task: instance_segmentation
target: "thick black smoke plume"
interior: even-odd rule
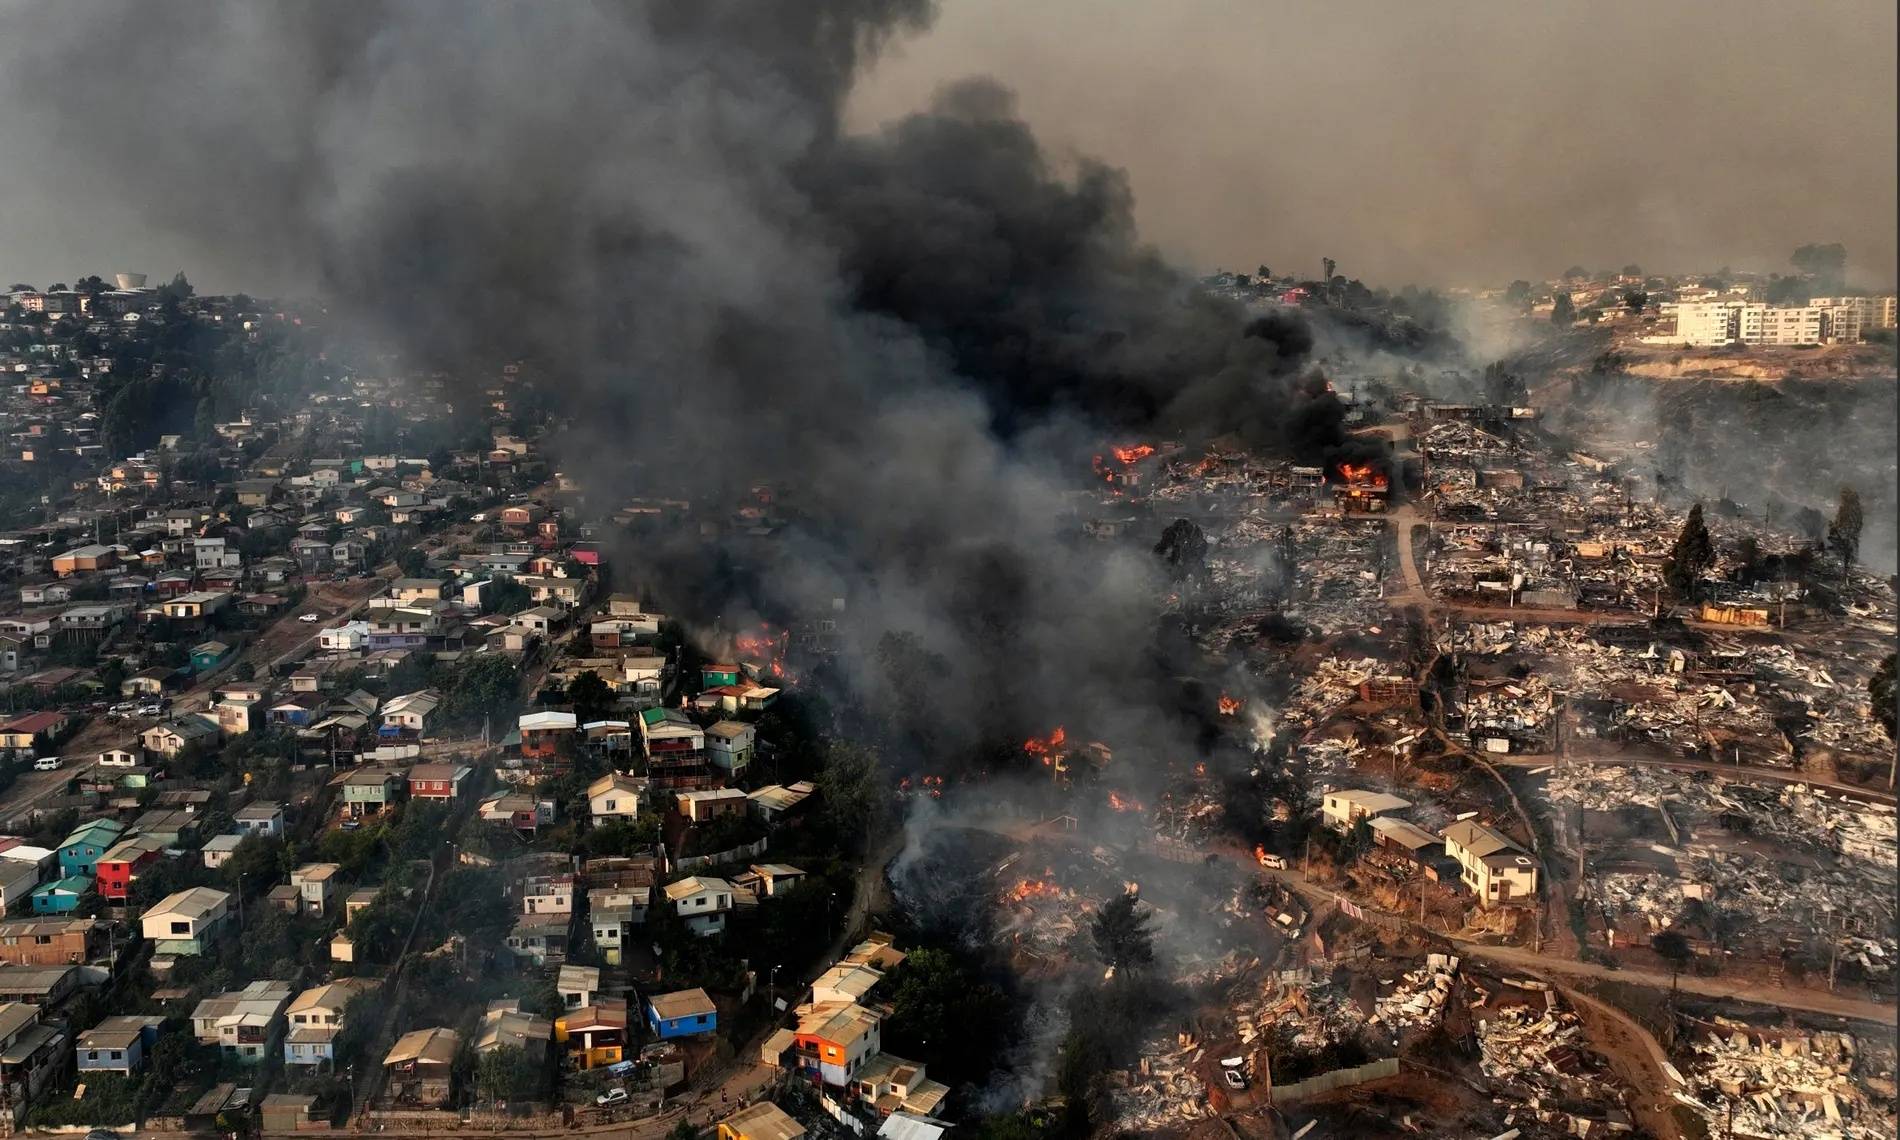
[[[562,392],[577,428],[564,467],[596,485],[636,465],[707,497],[762,481],[779,486],[800,525],[746,563],[751,599],[673,593],[668,604],[731,614],[742,602],[798,615],[848,598],[843,678],[861,696],[887,704],[926,661],[929,699],[911,698],[901,737],[925,761],[1066,719],[1139,754],[1173,748],[1180,728],[1160,714],[1151,601],[1162,585],[1145,543],[1118,554],[1079,541],[1064,514],[1077,460],[1105,435],[1229,433],[1313,459],[1340,443],[1339,405],[1301,366],[1312,337],[1296,318],[1255,320],[1198,292],[1135,237],[1126,180],[1098,163],[1059,173],[999,88],[978,81],[947,90],[930,110],[863,137],[842,131],[839,107],[862,63],[890,37],[925,27],[932,12],[921,0],[852,0],[770,5],[701,0],[623,4],[431,2],[270,5],[184,1],[12,7],[0,16],[0,77],[13,110],[1,131],[9,153],[35,155],[47,189],[86,211],[132,211],[193,245],[216,276],[307,284],[362,331],[479,388],[499,360],[521,358]]]

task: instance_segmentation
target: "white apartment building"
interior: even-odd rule
[[[1823,310],[1827,318],[1826,337],[1831,343],[1864,343],[1869,332],[1895,327],[1897,297],[1892,295],[1868,297],[1825,297],[1812,299],[1809,305]]]
[[[1751,345],[1810,345],[1829,341],[1829,308],[1818,304],[1803,306],[1774,306],[1736,301],[1681,302],[1674,307],[1677,325],[1675,335],[1657,340],[1690,346],[1713,347],[1739,342]]]
[[[1823,343],[1826,321],[1825,310],[1816,306],[1770,306],[1763,304],[1748,304],[1739,309],[1740,339],[1749,345],[1813,345]]]
[[[1702,347],[1726,345],[1740,339],[1740,312],[1743,302],[1704,301],[1679,303],[1674,306],[1677,325],[1675,335],[1669,338],[1670,342]]]

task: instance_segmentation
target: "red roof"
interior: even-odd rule
[[[39,733],[55,727],[65,722],[68,718],[61,712],[43,711],[28,714],[15,719],[0,726],[0,733],[10,734]]]

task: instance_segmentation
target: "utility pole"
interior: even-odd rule
[[[1839,931],[1840,917],[1838,912],[1830,915],[1829,931],[1830,935],[1830,958],[1828,980],[1828,987],[1830,994],[1835,991],[1840,935]]]

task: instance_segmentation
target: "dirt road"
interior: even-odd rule
[[[1609,1004],[1570,988],[1558,987],[1561,994],[1575,1010],[1592,1045],[1604,1056],[1611,1069],[1634,1091],[1631,1108],[1638,1124],[1660,1140],[1681,1140],[1681,1132],[1673,1116],[1675,1084],[1666,1071],[1667,1058],[1656,1038],[1628,1015]]]
[[[1676,986],[1683,992],[1711,998],[1740,1001],[1777,1008],[1893,1025],[1897,1017],[1895,1004],[1852,997],[1801,987],[1767,985],[1757,982],[1682,974],[1673,977],[1666,973],[1603,966],[1599,964],[1544,956],[1522,948],[1490,945],[1452,938],[1462,954],[1529,973],[1602,979],[1661,990]]]
[[[1580,754],[1568,750],[1561,759],[1552,754],[1497,754],[1487,758],[1494,766],[1522,768],[1560,767],[1569,763],[1605,766],[1654,767],[1688,771],[1704,771],[1736,781],[1762,780],[1774,782],[1801,784],[1822,789],[1871,804],[1894,806],[1897,800],[1893,793],[1820,778],[1801,770],[1744,766],[1715,762],[1609,753],[1603,754]]]

